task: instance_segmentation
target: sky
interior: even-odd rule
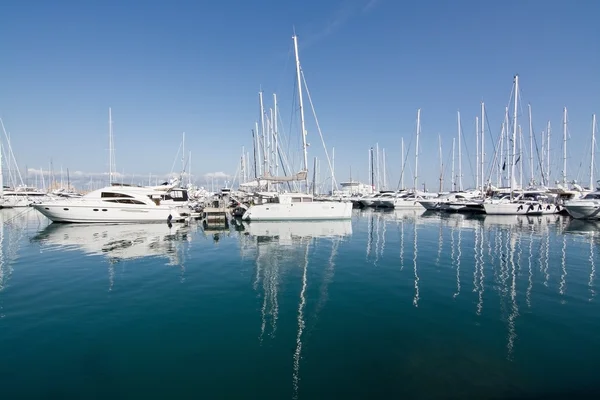
[[[404,138],[408,155],[405,180],[409,187],[414,169],[414,141],[417,109],[422,109],[418,182],[436,188],[440,169],[438,140],[441,136],[446,186],[449,186],[451,141],[457,136],[457,110],[461,113],[464,137],[462,150],[464,187],[474,186],[475,120],[483,100],[487,107],[486,158],[491,160],[506,107],[509,103],[514,75],[519,73],[521,93],[518,117],[526,140],[528,136],[527,103],[532,107],[534,132],[539,140],[548,120],[553,124],[551,180],[560,179],[562,160],[562,109],[568,107],[568,177],[588,182],[592,113],[600,113],[600,2],[588,1],[527,0],[483,1],[304,0],[220,1],[148,0],[112,1],[36,1],[4,3],[0,28],[0,116],[10,136],[13,152],[24,177],[32,180],[36,169],[70,170],[72,180],[104,179],[109,168],[108,109],[112,109],[116,169],[130,181],[181,170],[180,145],[185,131],[185,152],[191,151],[191,175],[201,185],[212,177],[232,180],[239,167],[242,149],[252,152],[252,128],[259,117],[258,92],[263,90],[266,108],[272,107],[272,93],[277,92],[283,150],[289,153],[293,171],[302,168],[292,43],[292,34],[298,35],[301,64],[327,148],[335,148],[335,171],[338,182],[352,178],[368,182],[368,148],[377,145],[386,151],[387,187],[397,187],[401,168],[400,142]],[[320,178],[327,181],[326,161],[309,102],[304,97],[311,168],[313,156],[321,160]]]

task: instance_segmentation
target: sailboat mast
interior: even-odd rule
[[[462,179],[462,169],[461,138],[461,126],[460,111],[457,112],[458,130],[458,190],[461,191],[463,190]]]
[[[373,167],[373,165],[375,161],[373,158],[373,149],[372,146],[370,151],[369,149],[369,161],[371,161],[370,170],[371,168],[371,187],[375,192],[375,170]]]
[[[112,185],[113,181],[114,166],[113,165],[113,142],[112,121],[112,116],[111,109],[109,106],[109,185]]]
[[[375,153],[376,159],[376,182],[377,190],[380,191],[382,190],[380,180],[380,167],[379,148],[378,143],[376,143],[376,155]]]
[[[567,109],[568,108],[564,107],[563,114],[563,166],[562,177],[563,185],[565,185],[566,187],[567,181],[567,147],[566,149],[567,143]]]
[[[335,148],[332,148],[332,162],[331,181],[331,195],[335,194],[334,193],[334,187],[335,181],[334,177],[335,165]]]
[[[515,188],[513,182],[515,179],[515,165],[516,143],[518,124],[518,115],[517,117],[518,109],[518,97],[519,93],[518,74],[516,74],[514,80],[515,85],[514,90],[514,105],[513,126],[512,149],[511,168],[510,188],[511,186],[511,199],[512,197],[512,193]]]
[[[440,169],[439,184],[439,192],[441,193],[443,190],[443,166],[442,149],[442,145],[441,136],[442,135],[438,134],[439,152]]]
[[[305,124],[304,112],[302,91],[301,70],[298,48],[297,36],[294,34],[293,38],[295,54],[296,64],[297,81],[299,100],[299,107],[301,122],[301,128],[303,147],[304,168],[307,172],[308,168],[307,145],[306,136],[307,134]],[[308,188],[308,180],[306,180],[306,185]]]
[[[522,159],[523,149],[522,137],[523,137],[522,133],[522,129],[520,125],[519,126],[519,156],[517,160],[521,160],[520,166],[519,168],[520,178],[519,183],[521,188],[523,188],[523,163]]]
[[[533,185],[534,183],[534,172],[533,149],[533,138],[532,117],[531,106],[532,105],[528,104],[529,127],[529,136],[530,142],[529,157],[530,179],[530,184]]]
[[[592,123],[592,132],[591,153],[590,174],[590,186],[589,188],[592,192],[594,189],[594,156],[595,150],[596,118],[596,114],[593,114]]]
[[[278,152],[278,112],[277,97],[276,93],[273,93],[274,111],[273,124],[274,130],[273,128],[274,139],[273,154],[274,160],[275,176],[278,176],[278,169],[279,163],[277,158]]]
[[[417,127],[416,134],[415,155],[415,163],[414,188],[415,193],[418,189],[418,159],[419,149],[420,125],[420,121],[421,109],[417,109]]]
[[[477,116],[475,117],[476,131],[476,182],[475,189],[479,189],[479,168],[477,167],[479,164],[479,117]]]
[[[548,186],[550,183],[550,145],[551,129],[551,125],[550,121],[548,121],[547,126],[547,132],[546,149],[547,155],[546,159],[547,165],[547,173],[546,171]]]
[[[387,189],[386,172],[386,162],[385,149],[386,148],[382,149],[383,155],[383,188],[386,189]]]
[[[263,97],[263,93],[262,88],[259,92],[259,107],[261,127],[260,136],[262,138],[263,156],[263,169],[266,175],[268,170],[267,165],[267,147],[265,129],[266,131],[265,125],[264,112]]]
[[[403,136],[401,139],[401,163],[402,161],[401,170],[401,189],[403,189],[405,188],[404,181],[404,170],[405,166],[404,143]]]
[[[260,158],[261,151],[260,142],[260,132],[258,128],[258,123],[259,122],[255,121],[255,128],[254,132],[255,144],[254,154],[255,162],[255,172],[256,174],[256,169],[258,169],[258,173],[257,178],[262,175],[261,165]]]
[[[485,189],[484,178],[485,180],[485,166],[484,162],[485,158],[485,148],[484,144],[485,126],[485,106],[483,101],[481,104],[481,161],[480,159],[481,165],[481,191],[483,192]]]
[[[452,161],[451,176],[452,174],[451,181],[451,191],[456,191],[455,171],[455,138],[453,138],[452,141]]]

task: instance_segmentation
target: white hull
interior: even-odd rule
[[[294,203],[288,204],[270,203],[251,206],[244,214],[242,220],[259,221],[307,220],[332,220],[351,219],[352,211],[352,202],[306,202],[304,203]]]
[[[540,215],[555,214],[560,210],[557,206],[553,204],[533,203],[529,204],[525,203],[514,203],[505,202],[501,203],[485,203],[483,204],[486,214],[493,215]]]
[[[0,208],[23,208],[28,207],[33,204],[33,201],[26,197],[20,196],[7,196],[0,200]]]
[[[34,204],[33,207],[45,216],[54,222],[81,223],[130,223],[153,222],[167,222],[170,215],[172,221],[178,221],[183,219],[175,207],[159,206],[116,204],[89,204],[89,202],[70,201],[66,202],[57,202],[41,204]]]
[[[577,204],[567,204],[564,206],[569,214],[575,219],[579,219],[600,220],[600,204],[576,202]]]
[[[393,205],[394,209],[399,210],[423,210],[424,208],[420,203],[418,200],[402,200],[398,199],[393,202]]]
[[[419,202],[424,209],[429,210],[438,210],[440,209],[443,202],[439,200],[420,200]]]

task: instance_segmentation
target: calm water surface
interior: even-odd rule
[[[600,310],[596,272],[600,239],[597,224],[558,217],[467,217],[460,215],[442,216],[420,212],[355,212],[351,222],[251,223],[223,232],[203,230],[202,226],[130,225],[81,226],[51,224],[33,210],[0,210],[0,390],[3,398],[195,398],[327,399],[424,398],[542,398],[598,394],[600,361]]]

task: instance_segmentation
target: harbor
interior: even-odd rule
[[[5,399],[384,399],[600,399],[600,314],[598,265],[600,254],[600,173],[598,169],[598,24],[600,3],[473,2],[362,0],[283,2],[59,2],[13,2],[3,7],[0,118],[0,387]]]
[[[597,360],[599,315],[597,271],[599,238],[597,223],[556,215],[528,216],[471,216],[412,210],[354,210],[350,221],[236,222],[226,229],[204,229],[199,220],[188,224],[54,224],[31,209],[27,211],[0,210],[0,347],[4,360],[0,368],[5,395],[32,398],[58,392],[63,397],[83,397],[93,386],[95,394],[104,398],[118,386],[123,397],[188,397],[199,393],[208,398],[238,398],[251,391],[265,398],[311,398],[324,391],[354,398],[390,395],[417,398],[477,398],[571,392],[571,386],[590,394]],[[240,376],[235,386],[222,384],[233,375]],[[37,381],[37,385],[26,385],[24,379]]]

